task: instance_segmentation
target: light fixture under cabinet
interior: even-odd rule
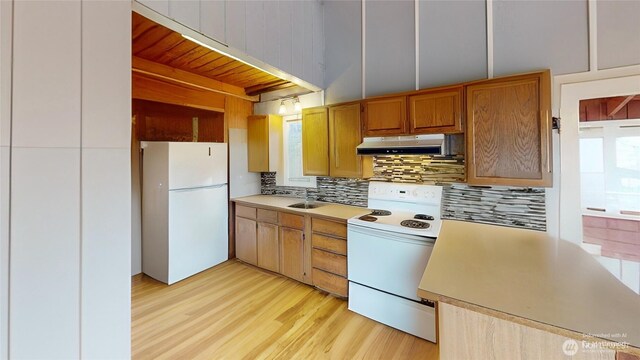
[[[290,98],[285,98],[281,99],[281,101],[278,113],[281,115],[283,115],[287,114],[287,107],[285,102],[290,100],[293,104],[294,109],[294,113],[298,113],[301,112],[302,108],[300,101],[298,97],[299,96],[294,96]]]

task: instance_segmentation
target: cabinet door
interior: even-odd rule
[[[309,176],[329,176],[329,141],[328,136],[329,132],[328,125],[328,111],[326,107],[317,107],[313,108],[303,109],[302,114],[302,141],[303,163],[303,174]]]
[[[407,133],[406,124],[407,119],[406,112],[406,96],[399,96],[366,101],[365,106],[365,119],[364,136],[374,136],[401,135]]]
[[[280,228],[281,242],[281,250],[280,273],[286,276],[299,281],[303,281],[304,275],[304,233],[302,230],[286,228]]]
[[[415,95],[409,97],[409,120],[410,132],[416,134],[441,133],[457,133],[462,132],[462,87],[458,87],[453,89],[449,89],[426,93]]]
[[[362,160],[356,153],[356,148],[362,141],[360,121],[360,104],[352,104],[350,105],[343,105],[329,108],[329,133],[330,163],[330,176],[335,177],[362,177]]]
[[[254,115],[248,117],[247,139],[248,153],[248,172],[269,172],[269,118],[265,115]]]
[[[279,247],[278,226],[271,224],[259,222],[257,228],[257,265],[262,268],[276,272],[279,272]]]
[[[257,246],[256,242],[257,234],[257,224],[255,220],[246,219],[241,217],[236,217],[236,232],[235,236],[236,246],[236,257],[241,260],[250,264],[257,265]]]
[[[551,151],[550,108],[550,76],[549,71],[537,73],[490,80],[466,87],[467,103],[467,119],[468,125],[466,130],[468,183],[480,185],[543,186],[551,186],[551,166],[550,155]]]

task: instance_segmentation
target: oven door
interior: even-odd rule
[[[348,224],[348,280],[356,283],[415,301],[421,301],[417,294],[418,287],[434,245],[434,239],[420,236],[409,235],[370,228],[357,225]]]

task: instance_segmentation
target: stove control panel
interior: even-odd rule
[[[369,182],[369,199],[399,201],[415,203],[434,204],[438,204],[441,202],[442,192],[442,186],[417,184],[390,183],[384,182]]]

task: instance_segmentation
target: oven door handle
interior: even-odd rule
[[[431,237],[421,236],[409,234],[405,234],[383,230],[370,228],[359,225],[351,224],[347,225],[348,232],[357,232],[368,236],[372,236],[386,238],[395,241],[402,241],[417,244],[431,246],[434,244],[436,239]],[[347,239],[348,242],[349,235]]]

